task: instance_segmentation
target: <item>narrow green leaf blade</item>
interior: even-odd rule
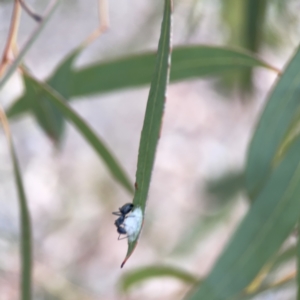
[[[199,281],[199,278],[181,269],[169,266],[157,266],[149,266],[141,268],[128,272],[122,276],[121,281],[121,288],[123,292],[126,292],[133,286],[147,280],[152,279],[163,277],[172,277],[180,280],[188,284],[194,284]]]
[[[73,72],[72,83],[70,87],[70,93],[71,97],[84,96],[99,93],[108,92],[124,88],[136,87],[145,85],[149,83],[154,70],[155,58],[156,53],[145,53],[129,57],[121,58],[114,61],[101,63]],[[170,75],[170,82],[177,82],[201,77],[210,76],[233,70],[250,68],[258,66],[267,68],[277,70],[258,58],[248,52],[222,47],[202,46],[196,45],[194,46],[187,46],[174,48],[172,55],[172,67]]]
[[[120,58],[110,62],[105,62],[87,67],[78,71],[74,71],[64,78],[54,74],[57,79],[62,78],[62,80],[57,80],[58,83],[64,83],[62,86],[57,86],[52,83],[50,78],[49,84],[60,93],[69,101],[76,100],[76,97],[85,96],[101,93],[110,92],[126,88],[131,88],[143,86],[149,84],[154,70],[156,53],[150,52],[129,57]],[[223,47],[216,47],[199,45],[191,46],[175,47],[172,56],[172,68],[170,76],[170,82],[176,82],[198,78],[217,75],[234,70],[247,69],[255,67],[263,67],[278,71],[260,59],[247,52]],[[29,109],[23,101],[29,96],[25,94],[21,99],[16,100],[14,104],[8,109],[7,113],[9,117],[15,117],[20,114],[25,112]],[[66,84],[65,78],[69,78]]]
[[[171,26],[172,0],[165,0],[164,15],[162,23],[154,75],[151,84],[140,141],[135,186],[135,193],[133,201],[135,210],[140,209],[142,213],[143,218],[149,189],[152,171],[154,163],[155,155],[161,128],[166,95],[166,91],[169,78],[169,72],[171,61]],[[121,266],[122,267],[133,252],[138,240],[141,228],[132,242],[128,237],[128,249],[126,257]]]
[[[29,210],[23,184],[20,170],[11,135],[8,122],[4,112],[0,108],[0,119],[4,128],[8,143],[13,165],[13,168],[16,186],[17,187],[19,204],[20,212],[20,230],[21,238],[20,245],[21,267],[21,292],[20,290],[22,300],[31,300],[31,296],[32,292],[31,288],[32,274],[32,244],[31,223]]]
[[[272,170],[272,164],[275,156],[282,143],[293,120],[299,111],[300,107],[299,97],[300,89],[300,48],[298,48],[295,55],[287,66],[284,72],[279,78],[271,94],[258,124],[256,130],[249,148],[245,177],[247,190],[251,196],[255,195],[265,183]]]
[[[46,84],[39,82],[28,75],[23,76],[27,78],[26,80],[31,82],[31,83],[39,93],[46,95],[49,100],[64,116],[66,118],[73,124],[94,149],[103,160],[106,165],[111,173],[118,182],[127,190],[131,193],[133,193],[133,188],[130,180],[121,166],[108,148],[105,144],[95,133],[88,125],[67,103],[62,96]]]
[[[283,159],[269,177],[268,181],[255,200],[249,211],[241,223],[225,250],[220,257],[207,278],[188,298],[191,300],[201,299],[212,300],[221,300],[230,299],[237,296],[243,289],[251,283],[261,269],[278,250],[292,230],[299,218],[300,214],[300,204],[299,200],[300,188],[300,137],[291,146]]]
[[[267,4],[267,0],[246,0],[243,13],[244,13],[244,18],[243,18],[245,26],[244,30],[244,34],[241,34],[243,40],[242,43],[245,47],[247,49],[253,53],[257,53],[258,52],[263,40],[264,26],[266,15],[267,10],[266,8]],[[242,87],[247,91],[252,91],[253,87],[252,80],[253,70],[249,69],[244,71],[241,77]]]

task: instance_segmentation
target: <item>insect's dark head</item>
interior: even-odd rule
[[[124,204],[121,208],[120,207],[118,212],[116,212],[111,213],[118,216],[122,216],[125,217],[125,215],[132,211],[132,210],[134,206],[132,203],[126,203],[128,204]]]
[[[124,205],[120,208],[119,209],[121,214],[124,215],[125,215],[132,211],[132,210],[134,206],[132,203],[128,203]]]

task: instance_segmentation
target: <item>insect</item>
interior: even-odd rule
[[[112,214],[119,216],[119,217],[114,223],[117,228],[117,232],[120,234],[118,240],[120,240],[120,235],[125,234],[127,234],[127,232],[125,228],[124,227],[124,222],[127,216],[133,209],[134,205],[132,203],[128,203],[119,208],[119,212],[113,212]]]

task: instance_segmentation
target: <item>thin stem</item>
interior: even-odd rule
[[[15,0],[14,3],[12,18],[11,22],[10,27],[9,33],[4,51],[0,65],[0,77],[3,75],[9,63],[13,58],[13,48],[15,47],[16,43],[16,39],[18,31],[19,25],[20,20],[21,8],[20,4],[18,0]]]
[[[110,25],[108,9],[108,1],[106,0],[98,0],[98,5],[99,23],[99,27],[90,34],[87,38],[82,44],[82,47],[85,47],[91,43],[96,39],[102,34],[106,31],[107,31]]]
[[[34,12],[33,11],[26,3],[24,0],[18,0],[22,7],[27,13],[28,15],[32,17],[35,21],[40,22],[42,21],[42,17]]]
[[[22,60],[25,55],[37,38],[54,12],[60,0],[52,0],[50,4],[49,4],[42,22],[39,25],[32,34],[29,39],[24,46],[17,57],[15,59],[11,66],[3,78],[0,83],[0,91],[4,85],[15,71],[18,67]]]

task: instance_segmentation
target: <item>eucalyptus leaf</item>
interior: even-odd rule
[[[156,55],[153,51],[141,54],[116,59],[112,61],[95,64],[79,70],[72,70],[64,79],[62,70],[65,66],[72,66],[68,62],[68,58],[74,58],[71,54],[67,59],[62,62],[60,66],[48,82],[52,87],[63,94],[67,101],[75,100],[79,97],[115,91],[122,89],[139,87],[149,84],[154,71],[155,59]],[[172,67],[170,77],[170,82],[176,82],[211,76],[219,75],[225,72],[236,70],[247,69],[255,67],[262,67],[277,71],[276,69],[250,53],[240,50],[232,49],[224,47],[218,47],[198,45],[188,46],[175,47],[172,56]],[[28,101],[28,96],[25,90],[25,95],[19,99],[8,109],[7,114],[10,118],[16,116],[29,110],[29,106],[24,103]]]
[[[230,241],[216,263],[211,272],[203,283],[187,297],[190,299],[223,300],[235,297],[240,293],[251,283],[265,264],[274,256],[290,233],[299,219],[300,213],[300,204],[299,200],[300,188],[300,138],[297,138],[287,151],[285,156],[272,172],[264,187],[257,196],[253,204]]]
[[[165,0],[164,15],[161,30],[154,75],[152,80],[145,114],[143,127],[141,135],[138,158],[135,187],[135,192],[133,201],[134,207],[134,211],[142,211],[142,218],[144,218],[146,204],[155,157],[156,150],[161,131],[164,108],[166,97],[166,91],[169,78],[169,73],[171,61],[171,26],[172,0]],[[143,222],[132,240],[128,235],[128,249],[126,257],[121,266],[123,266],[134,250],[137,244]]]
[[[248,157],[245,175],[246,185],[248,192],[251,197],[255,197],[255,195],[263,186],[272,172],[274,165],[276,165],[275,158],[276,156],[276,161],[280,160],[280,156],[278,152],[281,148],[289,131],[291,125],[299,114],[300,106],[299,98],[300,88],[300,49],[298,48],[294,56],[287,66],[283,74],[278,79],[275,85],[259,121],[252,139],[248,152]]]
[[[73,72],[72,85],[70,93],[71,97],[77,97],[112,91],[123,88],[129,88],[142,86],[149,83],[154,70],[155,58],[156,53],[147,53],[143,54],[122,58],[109,62],[105,62],[81,69]],[[258,66],[271,69],[275,69],[262,60],[247,52],[223,47],[218,47],[198,45],[192,46],[175,47],[172,54],[172,67],[170,75],[170,82],[175,82],[216,75],[226,72],[239,69],[246,69]]]

